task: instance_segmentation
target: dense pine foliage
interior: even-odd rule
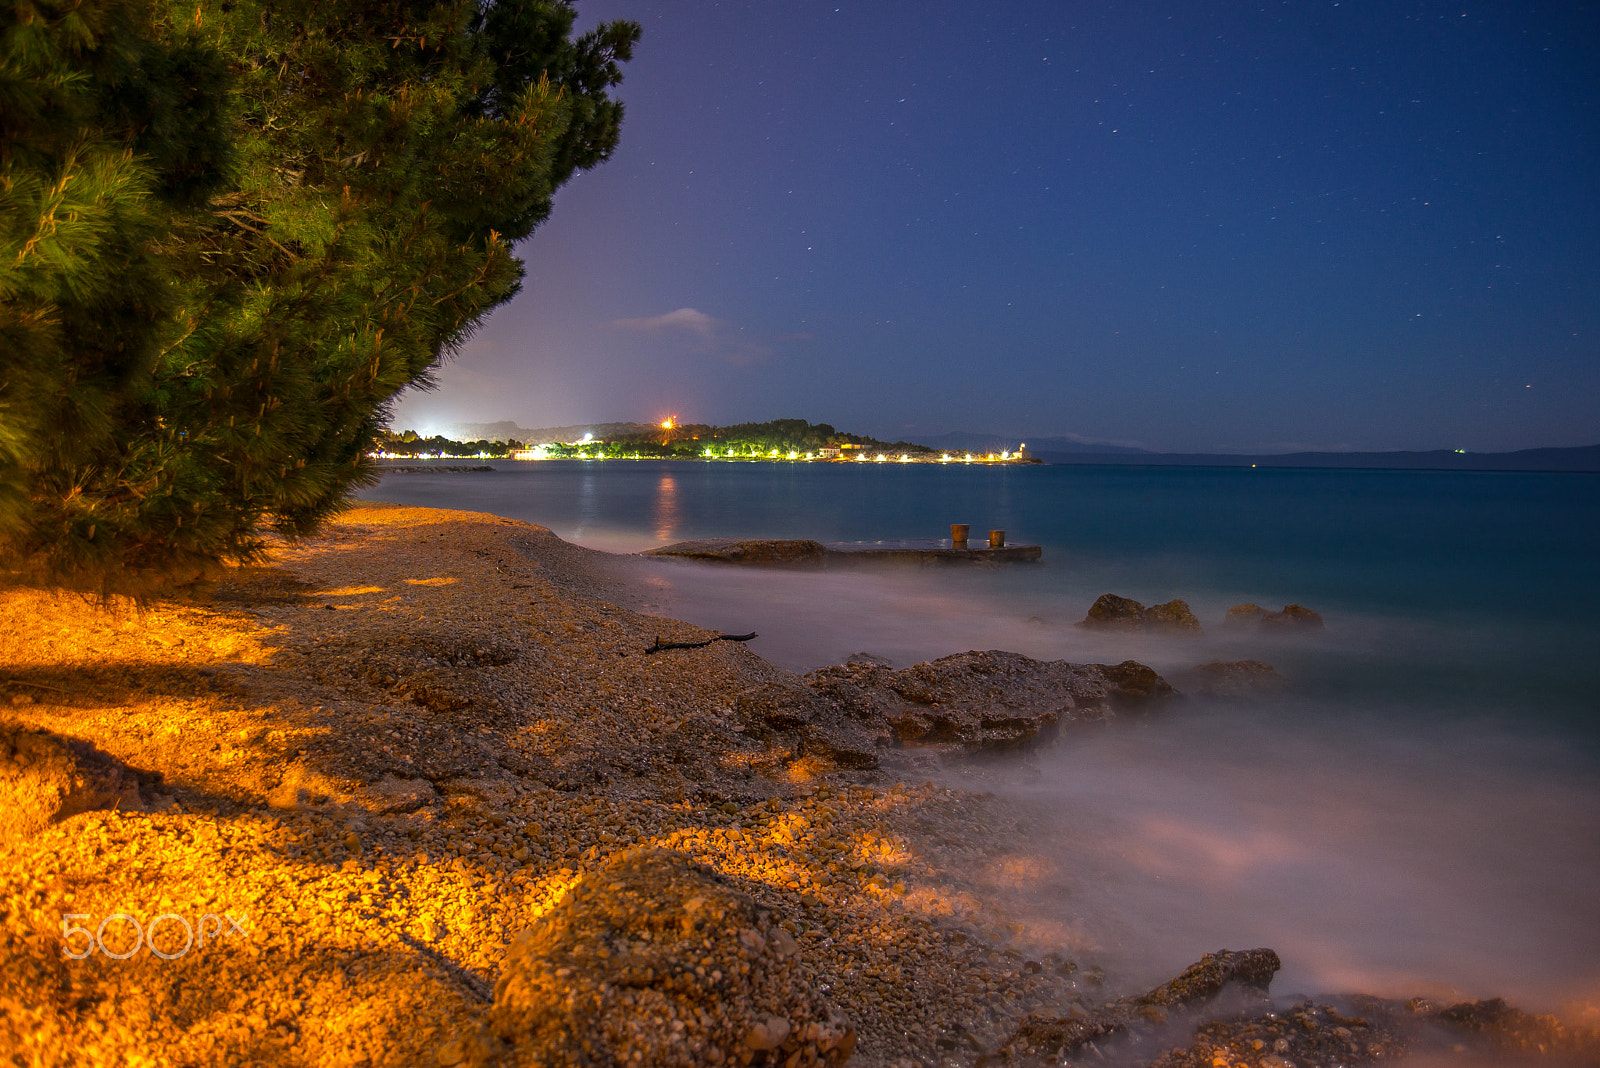
[[[204,577],[220,562],[254,555],[263,523],[291,536],[311,531],[371,474],[366,456],[392,397],[461,343],[488,311],[517,292],[522,269],[510,248],[548,216],[552,193],[574,173],[603,161],[615,146],[623,109],[608,96],[639,34],[634,23],[609,23],[576,38],[567,0],[17,0],[0,8],[0,565],[20,580],[139,595]]]

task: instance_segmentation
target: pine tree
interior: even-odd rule
[[[25,581],[140,595],[185,584],[259,552],[263,524],[292,537],[310,533],[371,475],[364,456],[394,396],[458,347],[487,313],[518,291],[522,269],[511,248],[549,215],[552,192],[573,174],[603,161],[616,145],[622,106],[609,98],[640,31],[624,21],[573,37],[574,11],[566,0],[190,0],[17,0],[0,13],[0,565]]]

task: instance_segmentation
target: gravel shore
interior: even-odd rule
[[[485,1016],[513,941],[622,850],[659,846],[708,865],[795,941],[798,978],[848,1016],[857,1034],[851,1065],[970,1064],[1031,1011],[1064,1012],[1096,991],[1092,966],[1047,954],[1002,908],[1037,868],[1016,814],[995,798],[921,782],[911,759],[856,771],[747,727],[736,695],[796,680],[734,641],[644,655],[653,642],[704,642],[713,632],[621,608],[639,600],[613,558],[564,543],[544,528],[488,515],[368,504],[351,509],[314,540],[277,549],[269,566],[234,573],[207,602],[98,607],[69,596],[10,590],[2,599],[0,711],[7,732],[0,851],[0,1045],[22,1064],[448,1064],[463,1057],[461,1039]]]

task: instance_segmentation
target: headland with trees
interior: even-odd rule
[[[423,437],[415,431],[381,431],[374,440],[374,454],[377,459],[423,458],[590,459],[825,462],[928,462],[1040,463],[1023,448],[991,453],[950,452],[903,440],[891,441],[841,431],[826,423],[813,424],[804,419],[790,418],[723,426],[678,423],[670,418],[659,424],[604,424],[599,434],[574,427],[557,428],[559,435],[534,433],[521,439],[504,436],[463,441],[438,435]]]

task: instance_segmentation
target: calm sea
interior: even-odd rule
[[[1139,659],[1170,675],[1215,658],[1266,660],[1289,680],[1285,691],[1264,700],[1188,700],[1166,712],[1079,735],[1015,768],[992,771],[989,786],[1027,809],[1043,863],[996,879],[995,891],[1037,936],[1100,961],[1128,987],[1162,978],[1209,950],[1270,944],[1286,961],[1275,990],[1510,997],[1531,1008],[1600,1014],[1600,475],[1064,466],[1005,467],[545,461],[495,462],[493,474],[394,474],[366,498],[485,511],[538,522],[577,544],[624,552],[701,536],[798,537],[839,543],[947,537],[951,522],[1044,547],[1040,564],[807,572],[724,568],[661,560],[638,565],[653,612],[732,632],[760,631],[752,650],[801,671],[865,650],[903,664],[969,649],[996,648],[1087,663]],[[1204,637],[1090,635],[1073,625],[1105,591],[1152,603],[1183,597],[1208,627]],[[1227,631],[1220,624],[1228,605],[1314,607],[1328,626],[1309,636]]]

